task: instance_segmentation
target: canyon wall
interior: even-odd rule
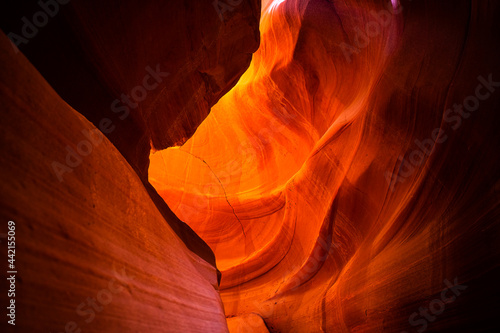
[[[174,332],[488,332],[499,329],[496,320],[500,255],[499,204],[499,161],[500,51],[500,5],[491,1],[385,1],[269,0],[259,1],[102,2],[59,1],[54,16],[38,3],[18,4],[2,14],[0,97],[2,104],[1,220],[16,222],[17,326],[21,331]],[[28,38],[22,26],[42,9],[51,19]]]
[[[166,148],[191,136],[219,98],[232,87],[248,66],[259,41],[260,2],[254,1],[224,9],[209,2],[187,1],[177,3],[120,1],[109,2],[89,1],[34,1],[30,2],[14,2],[0,15],[3,33],[1,37],[2,165],[1,174],[3,186],[0,211],[6,227],[15,222],[18,273],[11,284],[2,270],[2,287],[17,286],[17,326],[1,321],[2,331],[56,332],[138,332],[153,331],[227,332],[227,326],[218,290],[220,277],[212,250],[189,227],[174,214],[147,180],[150,148]],[[2,292],[2,304],[8,304],[7,293]],[[7,253],[7,242],[2,239],[2,252]]]
[[[494,300],[498,295],[499,232],[498,223],[498,112],[500,88],[498,5],[476,1],[435,2],[425,1],[369,1],[359,2],[289,0],[264,3],[261,24],[261,45],[248,69],[236,86],[218,102],[192,138],[183,145],[151,154],[150,181],[177,215],[188,223],[212,247],[222,274],[221,293],[227,316],[260,315],[271,332],[315,332],[488,331],[496,327]]]
[[[59,97],[43,78],[23,56],[15,53],[5,35],[0,35],[1,61],[9,66],[2,66],[0,74],[0,98],[2,102],[2,129],[1,133],[2,153],[0,171],[2,185],[0,214],[3,221],[13,220],[15,224],[15,262],[9,271],[15,271],[15,327],[7,324],[5,312],[7,301],[7,277],[13,276],[2,269],[2,332],[135,332],[158,331],[222,332],[227,330],[223,307],[218,292],[218,281],[215,267],[188,249],[153,202],[135,171],[101,132]],[[72,168],[61,183],[52,169],[57,168]],[[7,239],[2,239],[2,253],[7,253]]]

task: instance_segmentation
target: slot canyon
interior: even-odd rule
[[[134,1],[62,0],[21,1],[5,0],[1,12],[0,55],[1,146],[0,169],[1,332],[48,332],[57,333],[119,332],[500,332],[500,157],[500,2],[492,0],[223,0]]]

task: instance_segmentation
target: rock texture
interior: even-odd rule
[[[176,332],[496,332],[500,278],[499,175],[500,42],[500,5],[494,1],[366,0],[263,0],[262,7],[255,1],[85,1],[59,5],[59,12],[27,43],[19,46],[26,59],[1,36],[0,90],[2,105],[1,218],[17,222],[19,279],[18,327],[21,331]],[[20,17],[39,10],[39,2],[28,5],[16,4],[1,23],[3,32],[22,31]],[[98,127],[107,135],[81,162],[67,160],[69,151],[82,150],[87,131],[99,138]],[[60,182],[51,162],[74,164]]]
[[[6,265],[2,264],[2,319],[0,327],[3,332],[227,332],[227,326],[218,290],[216,268],[188,249],[156,206],[134,170],[104,135],[82,116],[61,99],[21,53],[15,54],[6,36],[2,34],[0,38],[0,98],[2,105],[2,122],[0,134],[1,154],[0,173],[2,188],[0,193],[2,233],[6,232],[7,221],[14,220],[16,227],[15,265],[17,272],[15,286],[16,326],[8,325],[6,319],[7,287]],[[69,159],[72,170],[60,183],[53,169],[55,163],[63,164]],[[2,238],[2,253],[7,254],[7,240]],[[70,151],[83,153],[78,164],[78,155],[68,155]],[[196,234],[188,235],[192,243],[196,243]]]
[[[147,181],[148,158],[151,147],[155,149],[165,148],[190,136],[206,116],[214,103],[233,86],[248,66],[252,55],[259,45],[259,31],[260,3],[256,1],[239,3],[225,9],[208,1],[186,1],[180,2],[148,1],[147,5],[134,1],[50,1],[34,2],[11,2],[8,9],[1,13],[1,28],[64,100],[101,130],[136,171],[157,207],[176,233],[190,249],[215,266],[215,259],[206,244],[176,217]],[[40,25],[40,13],[49,18]],[[68,173],[62,172],[60,177],[65,178]]]
[[[258,315],[254,313],[249,314],[239,317],[231,317],[227,319],[228,327],[230,332],[241,333],[246,332],[265,333],[269,332],[262,318]]]
[[[99,128],[102,118],[110,118],[117,128],[105,134],[145,180],[147,171],[149,148],[163,149],[184,141],[193,134],[197,127],[208,114],[211,106],[232,87],[248,66],[259,43],[260,2],[256,0],[248,1],[231,1],[232,6],[215,5],[214,1],[204,0],[164,1],[156,0],[145,3],[134,1],[91,1],[74,1],[50,7],[55,13],[45,25],[37,29],[35,36],[19,43],[19,48],[54,88],[62,98]],[[20,18],[25,17],[32,23],[36,14],[45,11],[38,2],[11,2],[9,9],[2,12],[2,30],[7,34],[11,32],[22,38],[25,24]],[[144,78],[151,75],[151,71],[161,73],[158,80]]]
[[[500,100],[500,74],[498,37],[500,8],[496,4],[473,1],[440,2],[330,1],[289,0],[264,2],[261,23],[261,45],[251,65],[235,87],[217,103],[193,137],[182,146],[151,154],[150,180],[175,213],[184,220],[212,247],[222,274],[221,291],[227,317],[254,313],[262,316],[270,332],[312,332],[491,331],[498,327],[494,306],[498,293],[499,261],[498,190],[500,165],[497,152],[500,142],[497,129]],[[441,293],[455,284],[460,286]]]

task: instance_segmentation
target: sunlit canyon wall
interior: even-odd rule
[[[500,43],[500,5],[492,1],[352,1],[300,0],[270,1],[214,1],[144,2],[52,1],[14,6],[2,16],[0,91],[2,103],[2,234],[8,238],[7,221],[15,221],[16,265],[15,327],[3,319],[1,325],[9,332],[414,332],[496,332],[499,294],[499,169]],[[11,301],[8,269],[2,270],[2,305]],[[1,241],[7,267],[7,239]],[[48,20],[43,24],[37,11],[45,11]]]

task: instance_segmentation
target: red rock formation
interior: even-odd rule
[[[398,4],[290,0],[263,5],[261,47],[236,87],[221,99],[191,139],[181,147],[154,153],[151,157],[150,180],[175,213],[192,227],[212,247],[222,274],[221,288],[227,316],[255,313],[263,317],[271,332],[374,331],[456,330],[466,327],[469,332],[493,327],[494,313],[489,289],[498,275],[498,224],[495,218],[498,210],[498,138],[493,110],[500,100],[499,83],[500,73],[496,58],[500,52],[486,53],[496,41],[498,7],[488,8],[478,3],[433,4],[428,1]],[[454,299],[448,290],[446,305],[440,301],[441,291],[451,283],[466,284],[467,290]],[[419,310],[430,306],[434,307],[428,319]],[[464,111],[453,111],[456,102]]]
[[[2,195],[2,219],[16,220],[18,236],[35,229],[47,229],[49,241],[45,243],[34,234],[18,242],[18,261],[30,264],[17,278],[28,287],[18,287],[18,327],[25,331],[79,331],[210,331],[217,332],[227,330],[218,293],[218,274],[212,252],[196,234],[175,216],[146,180],[150,142],[159,149],[190,136],[220,96],[232,86],[247,67],[259,41],[258,26],[260,7],[257,2],[245,3],[220,17],[213,4],[189,2],[169,5],[159,1],[149,2],[147,6],[132,2],[74,2],[67,4],[48,1],[41,4],[17,3],[2,15],[2,28],[63,98],[91,121],[113,142],[130,164],[126,163],[112,145],[102,137],[90,157],[86,157],[87,131],[98,131],[66,104],[60,113],[52,111],[64,104],[22,56],[3,35],[2,48],[2,102],[7,113],[3,127],[7,131],[1,142],[5,156],[21,156],[3,165],[2,180],[10,185]],[[24,27],[51,13],[51,21],[43,24],[28,36]],[[59,133],[61,125],[68,129],[47,143],[39,139]],[[78,306],[89,297],[97,298],[97,304]],[[28,214],[20,213],[31,205],[39,208]],[[81,226],[87,224],[91,227],[78,238]],[[115,301],[108,305],[106,297],[111,291]],[[15,169],[15,161],[32,167]],[[42,258],[32,254],[37,251],[50,253]],[[102,304],[107,310],[94,318],[90,313],[103,311]],[[111,318],[122,318],[125,313],[128,320],[118,322]],[[36,122],[27,121],[37,111]],[[121,276],[127,271],[134,279]],[[65,269],[70,262],[76,269]],[[46,185],[37,187],[37,180]]]
[[[2,194],[2,218],[20,220],[20,259],[31,264],[21,284],[29,298],[20,297],[20,317],[38,319],[42,328],[62,329],[80,302],[106,288],[116,269],[127,268],[138,275],[134,280],[114,277],[127,288],[85,329],[99,331],[225,331],[238,332],[493,332],[499,328],[496,319],[500,254],[499,206],[498,109],[500,102],[500,75],[498,38],[500,6],[489,1],[362,1],[279,0],[262,2],[260,45],[247,71],[240,78],[258,44],[259,5],[229,0],[215,10],[212,3],[163,5],[155,1],[140,7],[128,1],[120,5],[72,3],[47,34],[20,48],[67,102],[98,126],[114,99],[137,88],[157,63],[169,73],[124,122],[107,135],[131,165],[132,169],[107,140],[60,186],[48,168],[51,160],[65,159],[65,144],[77,147],[82,129],[95,129],[57,96],[25,60],[3,50],[3,61],[1,90],[7,117],[2,147],[11,158],[2,164],[2,181],[9,186]],[[211,247],[221,274],[219,299],[214,257],[198,235]],[[41,50],[48,45],[56,51],[53,59],[45,59]],[[72,59],[62,74],[55,70],[66,57]],[[75,38],[70,47],[56,45],[68,36]],[[154,148],[150,154],[149,183],[146,179],[150,139]],[[50,314],[42,305],[50,301],[58,305]],[[34,324],[25,319],[23,328],[33,331]],[[190,136],[185,144],[162,150]],[[83,228],[89,218],[99,222]],[[75,73],[82,74],[82,81],[74,82]],[[60,253],[70,245],[76,252]],[[91,287],[81,288],[78,281],[84,281]],[[81,92],[91,88],[90,98]],[[56,106],[60,113],[48,112]]]
[[[246,68],[259,43],[258,24],[260,6],[256,1],[242,4],[231,11],[223,11],[222,21],[212,3],[187,2],[183,4],[166,4],[162,1],[149,1],[146,7],[134,1],[105,2],[91,1],[66,3],[49,1],[43,5],[36,3],[16,3],[2,13],[2,28],[63,98],[104,133],[138,173],[156,205],[171,226],[188,247],[215,265],[213,254],[185,224],[177,218],[147,182],[147,171],[150,146],[163,148],[190,135],[208,113],[210,108],[225,91],[229,90]],[[42,26],[33,25],[40,12],[49,14],[50,20]],[[30,25],[36,30],[32,35],[27,35]],[[68,174],[61,170],[59,180]],[[147,93],[142,101],[141,90]]]
[[[227,331],[223,309],[218,292],[217,269],[189,250],[166,221],[151,199],[138,176],[116,149],[95,127],[64,102],[21,54],[15,55],[5,35],[0,35],[2,64],[0,75],[0,93],[3,121],[1,139],[3,152],[0,173],[3,186],[0,196],[2,229],[10,219],[15,221],[15,265],[17,273],[14,298],[16,309],[15,326],[8,325],[4,309],[1,324],[2,332],[112,332],[181,331],[216,332]],[[68,159],[74,163],[78,160],[71,152],[84,152],[84,161],[75,167],[65,181],[59,182],[53,171],[53,165]],[[6,265],[2,265],[2,306],[7,305]],[[6,244],[2,243],[2,253],[7,253]]]
[[[75,1],[57,5],[57,13],[43,26],[38,28],[35,36],[20,41],[16,36],[22,38],[25,24],[20,17],[25,17],[33,23],[38,12],[45,11],[37,2],[12,4],[12,8],[2,14],[2,29],[18,44],[20,49],[64,99],[99,128],[103,117],[111,119],[116,128],[106,134],[113,143],[134,167],[146,178],[150,145],[156,149],[163,149],[184,141],[191,136],[217,100],[231,88],[249,65],[252,54],[259,46],[259,30],[260,4],[257,0],[241,2],[236,6],[225,10],[215,6],[211,1],[199,1],[167,2],[158,0],[141,3],[134,1]]]

